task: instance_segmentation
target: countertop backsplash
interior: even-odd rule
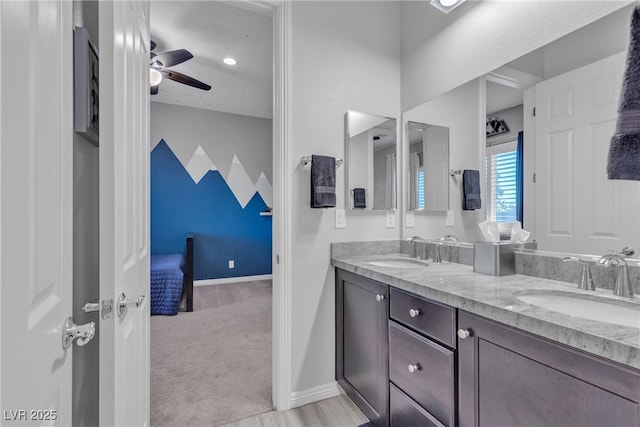
[[[577,256],[586,261],[590,261],[590,270],[596,287],[613,290],[617,272],[615,266],[605,267],[596,265],[597,255],[587,255],[569,254],[539,251],[524,250],[515,252],[516,273],[524,275],[578,284],[581,273],[581,264],[574,262],[563,262],[562,258],[569,255]],[[335,259],[342,259],[360,256],[367,256],[384,255],[398,253],[409,255],[413,252],[413,244],[403,240],[388,240],[383,241],[341,242],[331,244],[331,257]],[[473,245],[467,243],[449,242],[443,250],[441,247],[441,260],[467,265],[473,265]],[[634,258],[629,258],[628,266],[634,293],[640,295],[640,259]],[[427,253],[424,257],[424,245],[417,243],[416,250],[419,258],[434,259],[436,247],[436,243],[428,241],[426,247]]]

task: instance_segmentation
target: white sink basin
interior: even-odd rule
[[[429,266],[424,262],[416,260],[406,259],[383,259],[379,260],[375,260],[366,262],[371,265],[379,267],[398,268],[402,269],[421,268]]]
[[[531,292],[515,293],[516,298],[527,304],[541,307],[548,310],[557,312],[576,317],[625,326],[640,328],[640,304],[635,301],[625,301],[609,299],[595,295],[588,295],[569,292],[554,291],[546,293],[540,292]]]

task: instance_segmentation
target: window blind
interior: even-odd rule
[[[516,141],[511,142],[487,148],[487,153],[485,167],[485,171],[486,183],[485,183],[487,207],[487,219],[500,222],[512,222],[517,220],[516,165]]]

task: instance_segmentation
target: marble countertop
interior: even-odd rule
[[[614,297],[609,290],[598,290],[594,292],[579,291],[575,286],[569,283],[518,274],[506,276],[491,276],[473,272],[473,266],[447,262],[437,265],[429,260],[426,268],[411,268],[407,269],[375,266],[367,263],[373,259],[398,258],[409,258],[404,254],[388,254],[384,255],[356,256],[331,259],[334,266],[453,307],[475,314],[623,364],[640,370],[640,327],[623,326],[571,316],[526,304],[515,297],[524,290],[573,292],[610,298],[617,305],[635,305],[629,299]],[[635,304],[640,303],[640,298],[634,297]]]

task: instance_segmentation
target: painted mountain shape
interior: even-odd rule
[[[273,191],[272,186],[263,172],[262,172],[259,177],[255,185],[255,189],[260,195],[268,207],[273,207]]]
[[[199,145],[191,158],[187,164],[185,168],[193,180],[197,185],[200,181],[209,170],[217,170],[214,164],[207,155],[202,147]]]
[[[229,173],[226,180],[227,184],[237,199],[239,204],[244,208],[256,192],[255,186],[251,179],[242,165],[236,155],[234,155]]]

